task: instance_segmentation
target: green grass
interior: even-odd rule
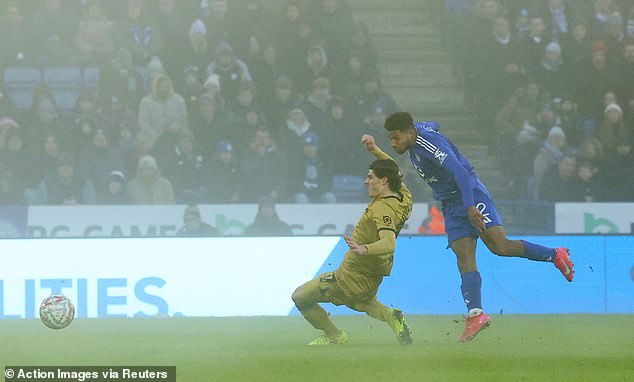
[[[399,345],[387,325],[365,316],[334,316],[335,323],[349,333],[350,343],[344,346],[315,348],[303,345],[319,334],[300,317],[208,318],[78,319],[67,328],[59,331],[48,330],[37,320],[0,320],[0,363],[7,365],[125,366],[142,365],[177,366],[177,380],[185,382],[214,381],[476,381],[634,381],[634,315],[545,315],[523,316],[501,315],[492,317],[492,325],[471,343],[459,344],[455,342],[464,327],[459,316],[407,316],[414,335],[414,345],[406,347]]]

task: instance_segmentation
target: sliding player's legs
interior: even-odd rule
[[[331,302],[331,299],[325,295],[321,284],[334,278],[334,272],[328,272],[302,285],[295,290],[292,295],[293,300],[298,309],[306,320],[314,327],[324,332],[324,334],[308,345],[324,345],[339,344],[347,342],[347,337],[346,333],[340,330],[332,323],[327,312],[318,303]]]

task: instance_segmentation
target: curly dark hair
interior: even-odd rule
[[[378,159],[371,163],[369,167],[374,173],[378,178],[387,178],[388,182],[389,189],[393,192],[397,192],[401,189],[402,176],[400,173],[398,165],[393,160],[389,159]]]

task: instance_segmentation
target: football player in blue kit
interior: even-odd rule
[[[574,270],[567,247],[550,248],[522,240],[509,240],[502,225],[502,221],[489,192],[481,182],[470,163],[447,137],[438,132],[439,126],[436,122],[414,122],[412,116],[406,112],[395,112],[386,119],[385,126],[393,149],[400,154],[408,153],[412,163],[418,173],[431,187],[434,199],[441,201],[449,247],[456,253],[458,266],[462,279],[461,290],[468,312],[464,332],[459,338],[460,343],[469,341],[490,324],[490,319],[483,311],[481,301],[481,277],[477,267],[475,252],[478,236],[490,251],[499,256],[512,257],[521,257],[531,260],[545,262],[552,262],[568,281],[573,281]]]

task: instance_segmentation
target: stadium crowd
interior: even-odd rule
[[[634,2],[627,0],[590,0],[584,1],[550,0],[533,1],[523,0],[445,0],[444,32],[451,54],[456,75],[464,81],[466,102],[477,117],[476,127],[489,136],[489,147],[498,154],[510,194],[515,198],[570,202],[634,201]]]
[[[125,0],[26,0],[3,2],[0,27],[0,64],[3,74],[0,102],[0,204],[111,204],[256,203],[265,198],[281,202],[341,202],[332,191],[334,176],[362,175],[367,171],[359,138],[364,132],[383,138],[385,117],[398,109],[392,97],[383,90],[377,69],[377,53],[365,25],[355,20],[347,0],[284,0],[277,5],[265,0]],[[626,1],[543,1],[445,0],[444,32],[458,76],[464,79],[466,99],[478,119],[474,125],[488,134],[517,198],[537,198],[555,201],[634,200],[632,134],[634,115],[634,7]],[[25,86],[25,75],[38,75],[32,90]]]

